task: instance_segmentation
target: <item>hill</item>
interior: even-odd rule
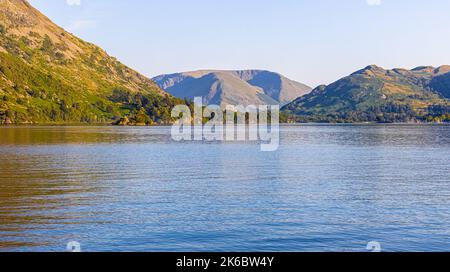
[[[208,104],[215,104],[224,106],[229,105],[254,105],[279,104],[284,105],[292,101],[298,97],[306,94],[310,92],[311,88],[303,84],[291,80],[279,74],[267,71],[259,70],[227,71],[209,70],[197,71],[158,76],[153,79],[160,87],[176,97],[193,99],[200,96],[204,98],[204,102]]]
[[[136,123],[161,123],[170,122],[170,105],[183,102],[162,91],[154,82],[109,56],[104,50],[69,33],[55,24],[24,0],[0,0],[0,124],[19,123],[109,123],[126,116]]]
[[[442,66],[438,68],[430,67],[418,67],[412,70],[400,69],[386,70],[380,67],[373,65],[358,71],[327,86],[319,86],[309,94],[299,98],[282,109],[286,114],[295,115],[294,120],[301,122],[392,122],[449,121],[450,105],[450,66]]]

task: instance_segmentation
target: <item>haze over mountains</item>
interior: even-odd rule
[[[299,121],[330,122],[389,122],[434,121],[450,121],[450,66],[432,67],[418,67],[412,70],[400,69],[386,70],[375,65],[371,65],[327,86],[320,86],[314,89],[311,93],[299,98],[283,108],[286,113],[296,115]]]
[[[210,70],[202,70],[197,71],[158,76],[152,79],[163,89],[176,97],[193,99],[195,97],[203,97],[205,103],[224,106],[229,105],[274,105],[279,104],[284,105],[310,92],[312,89],[304,84],[289,79],[279,74],[273,72],[261,70],[242,70],[232,71]]]
[[[152,81],[121,63],[100,48],[84,41],[65,31],[55,24],[24,0],[0,0],[0,123],[29,123],[74,122],[107,123],[125,116],[136,119],[135,123],[163,123],[170,120],[170,106],[176,104],[180,104],[181,100],[170,97]]]

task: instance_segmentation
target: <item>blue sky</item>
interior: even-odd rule
[[[341,77],[370,64],[375,64],[388,68],[412,68],[422,65],[437,66],[450,63],[450,21],[448,17],[450,10],[450,1],[446,0],[230,0],[47,0],[29,0],[32,4],[62,27],[86,40],[101,46],[109,53],[147,76],[201,69],[266,69],[279,72],[293,79],[314,86],[330,83]]]

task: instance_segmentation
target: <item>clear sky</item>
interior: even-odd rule
[[[450,0],[126,0],[29,0],[32,4],[62,27],[86,40],[101,46],[109,53],[128,65],[148,76],[201,69],[267,69],[281,73],[292,79],[315,86],[332,82],[370,64],[375,64],[388,68],[412,68],[423,65],[437,66],[450,63]]]

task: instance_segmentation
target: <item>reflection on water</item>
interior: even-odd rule
[[[195,142],[175,143],[170,140],[170,127],[138,128],[92,127],[0,127],[0,251],[63,251],[67,242],[74,240],[80,242],[84,250],[95,251],[364,251],[368,241],[380,241],[386,251],[450,251],[450,126],[379,125],[367,126],[305,126],[284,126],[281,131],[281,146],[277,152],[261,153],[258,143],[203,143]]]

